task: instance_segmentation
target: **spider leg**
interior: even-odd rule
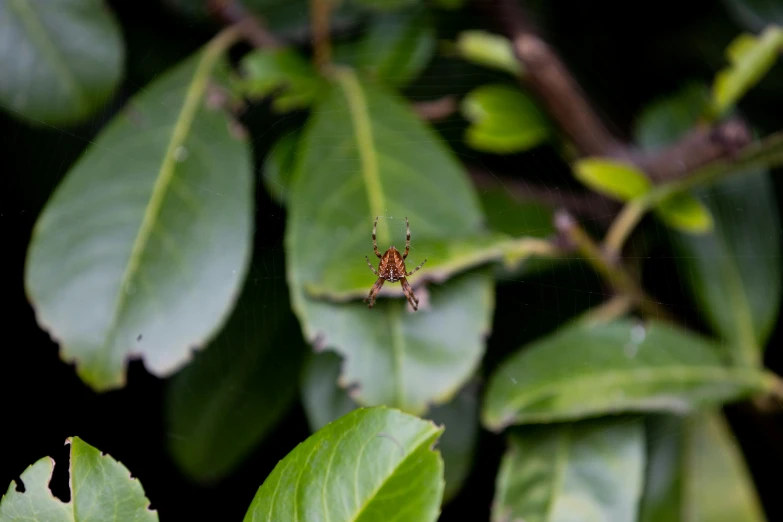
[[[383,257],[382,256],[379,252],[377,246],[376,233],[378,218],[377,216],[372,230],[373,247],[375,255],[379,258]]]
[[[426,263],[427,259],[425,257],[424,261],[416,267],[411,271],[406,273],[406,274],[404,275],[409,276],[416,272],[417,271]]]
[[[403,259],[406,259],[408,255],[410,248],[410,229],[408,221],[408,219],[406,216],[406,247],[403,255]]]
[[[414,310],[415,312],[418,308],[419,301],[416,297],[407,279],[403,278],[400,281],[402,289],[408,301]]]
[[[379,292],[385,281],[384,279],[379,277],[371,289],[369,294],[364,300],[365,302],[369,301],[368,308],[372,309],[375,303],[376,297]]]
[[[369,267],[376,276],[379,276],[378,272],[376,270],[372,265],[370,262],[368,257],[366,256],[365,256],[367,263]]]

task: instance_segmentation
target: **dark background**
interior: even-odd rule
[[[67,477],[68,448],[62,445],[67,437],[76,435],[123,463],[139,479],[163,521],[202,518],[240,521],[257,489],[276,463],[310,434],[302,408],[297,403],[275,431],[233,475],[214,487],[198,487],[180,475],[165,451],[167,434],[161,417],[165,381],[148,375],[139,361],[130,364],[126,388],[98,396],[85,386],[58,356],[58,348],[37,325],[23,288],[23,267],[32,225],[50,193],[97,131],[131,94],[211,37],[214,27],[178,17],[153,0],[111,3],[121,23],[127,46],[126,79],[114,101],[88,124],[75,128],[29,128],[0,112],[0,216],[2,327],[0,358],[0,395],[3,404],[0,455],[0,486],[2,490],[29,465],[47,454],[58,462],[52,488],[59,497],[68,498]],[[532,2],[531,13],[540,21],[544,35],[562,55],[612,129],[627,136],[639,109],[656,97],[671,92],[692,78],[710,81],[723,63],[722,52],[728,42],[742,30],[719,3],[701,0],[634,3],[625,1],[579,2],[575,1]],[[602,287],[589,273],[549,273],[523,281],[506,281],[498,287],[496,314],[485,363],[489,368],[507,353],[599,301]],[[761,418],[739,405],[727,410],[746,455],[769,520],[783,520],[783,505],[779,493],[783,430],[780,416]],[[488,519],[498,462],[504,448],[503,438],[481,431],[473,472],[458,498],[445,508],[443,520]],[[674,304],[697,328],[701,328],[680,288],[676,269],[663,246],[653,240],[645,270],[645,285],[664,302]],[[783,92],[783,69],[779,65],[745,99],[740,108],[761,134],[783,128],[778,93]],[[415,98],[452,93],[460,94],[482,81],[449,62],[437,62],[408,93]],[[471,157],[503,174],[545,169],[565,177],[568,173],[549,150],[508,157],[483,157],[471,151]],[[270,201],[259,182],[257,217],[265,223],[257,231],[256,247],[281,249],[285,212]],[[267,132],[272,117],[262,105],[245,116],[255,140],[256,158],[261,158],[276,135]],[[441,17],[441,37],[451,37],[462,27],[491,26],[471,9]],[[767,349],[767,364],[772,370],[783,374],[782,337],[780,322]],[[463,123],[456,116],[437,126],[450,141],[459,139]],[[298,125],[296,115],[284,124]],[[781,184],[775,180],[780,202]]]

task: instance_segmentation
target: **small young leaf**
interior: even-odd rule
[[[479,425],[477,393],[475,386],[469,385],[464,388],[448,403],[432,408],[426,417],[446,428],[436,447],[440,450],[445,466],[445,481],[444,504],[452,499],[460,490],[471,469]],[[327,352],[311,356],[303,374],[301,383],[303,403],[311,430],[316,431],[358,407],[346,391],[340,388],[337,383],[339,377],[341,360],[336,354]]]
[[[519,77],[524,73],[521,63],[515,57],[510,39],[503,36],[479,30],[468,30],[460,33],[456,41],[456,50],[464,60],[486,67],[497,69]]]
[[[242,60],[240,66],[243,72],[243,78],[237,81],[237,89],[249,97],[254,98],[275,97],[271,106],[280,113],[309,107],[317,98],[324,88],[326,84],[310,63],[295,50],[288,48],[282,49],[257,49],[246,55]]]
[[[225,327],[204,352],[196,355],[194,361],[171,379],[166,390],[165,407],[169,450],[177,466],[191,479],[205,483],[214,483],[232,472],[275,426],[294,401],[297,390],[297,379],[305,349],[297,323],[288,305],[283,273],[283,259],[264,255],[248,275],[243,293]]]
[[[597,192],[622,201],[628,201],[645,194],[651,189],[652,184],[642,171],[633,166],[623,162],[605,158],[596,157],[583,159],[576,162],[573,169],[576,178],[587,187]]]
[[[48,488],[54,466],[53,458],[44,457],[26,469],[20,477],[25,492],[18,491],[16,483],[12,481],[0,504],[0,521],[60,522],[76,522],[102,520],[129,520],[141,522],[152,522],[158,520],[157,512],[149,509],[150,504],[139,481],[133,478],[127,468],[77,437],[67,440],[70,445],[70,502],[64,503],[52,495]]]
[[[685,192],[681,192],[665,200],[655,207],[655,212],[660,219],[670,227],[679,231],[692,234],[702,234],[713,230],[713,221],[712,216],[708,208],[691,194]]]
[[[770,70],[783,48],[783,30],[775,26],[770,26],[757,37],[749,34],[742,34],[732,41],[725,51],[730,64],[716,75],[713,87],[713,110],[715,115],[719,116],[732,106]]]
[[[488,428],[498,431],[510,425],[578,419],[612,413],[653,411],[683,413],[702,407],[739,399],[754,393],[767,392],[775,381],[761,370],[729,367],[722,364],[714,344],[705,339],[670,325],[651,322],[645,325],[627,320],[594,324],[577,322],[533,343],[506,361],[491,377],[483,406],[483,422]]]
[[[432,423],[401,412],[383,407],[356,410],[326,426],[299,445],[279,463],[258,490],[245,517],[246,522],[257,520],[330,520],[335,521],[403,519],[410,522],[433,522],[438,518],[443,492],[443,462],[438,452],[432,448],[443,430]]]
[[[464,117],[473,123],[467,128],[465,138],[467,143],[474,149],[492,153],[505,154],[524,151],[539,145],[549,138],[551,131],[547,118],[538,107],[535,101],[517,88],[500,84],[482,86],[470,92],[462,101],[461,110]]]
[[[549,426],[533,426],[515,429],[509,439],[510,446],[502,460],[496,483],[495,494],[492,510],[492,522],[520,521],[561,522],[576,520],[619,522],[636,520],[639,497],[642,491],[645,460],[643,422],[639,419],[620,418],[608,420],[595,420]]]
[[[679,519],[686,512],[691,519],[719,522],[745,521],[750,522],[764,522],[765,518],[751,478],[737,443],[720,413],[716,411],[696,414],[684,418],[671,416],[654,416],[648,419],[648,434],[649,456],[645,490],[640,507],[640,522],[666,522]]]
[[[400,87],[415,79],[426,66],[434,54],[436,45],[436,31],[431,13],[423,9],[412,9],[397,13],[386,14],[376,17],[369,26],[367,33],[355,46],[356,66],[370,76],[378,78],[390,85]]]
[[[252,223],[253,184],[250,148],[242,135],[232,131],[232,123],[225,111],[213,104],[222,98],[221,89],[225,82],[223,46],[230,42],[223,35],[145,88],[106,126],[56,190],[35,225],[26,264],[25,285],[39,323],[60,343],[64,360],[76,363],[77,374],[96,391],[124,386],[126,361],[130,355],[140,356],[152,374],[168,376],[189,360],[192,349],[206,343],[222,325],[242,284],[249,258]]]
[[[284,206],[286,197],[288,191],[295,166],[296,154],[300,132],[293,131],[285,134],[278,139],[272,147],[264,161],[262,172],[262,180],[267,191],[279,205]]]
[[[94,0],[73,0],[55,3],[38,0],[0,1],[0,31],[3,41],[0,51],[0,106],[14,116],[35,125],[41,124],[60,125],[75,123],[88,117],[103,105],[117,86],[123,74],[124,48],[120,28],[113,14],[105,4]]]

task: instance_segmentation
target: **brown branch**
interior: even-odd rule
[[[331,0],[310,0],[310,10],[312,41],[314,54],[313,59],[315,65],[320,71],[331,62],[330,18],[332,7]]]
[[[457,111],[458,107],[458,102],[456,96],[445,96],[439,99],[417,102],[413,104],[413,108],[419,117],[428,121],[437,121],[445,119]]]
[[[221,22],[226,25],[232,25],[237,24],[242,32],[244,38],[253,46],[259,48],[269,48],[282,47],[283,43],[272,33],[264,26],[263,22],[245,9],[241,2],[234,0],[208,0],[207,7],[211,14]]]
[[[556,52],[538,35],[521,5],[521,0],[476,0],[480,6],[494,19],[500,30],[510,38],[516,56],[525,69],[520,81],[536,95],[565,136],[572,141],[583,156],[606,156],[629,161],[644,170],[654,182],[668,181],[684,176],[694,169],[716,160],[732,156],[752,140],[746,125],[738,120],[729,121],[710,128],[696,128],[677,143],[654,153],[645,153],[635,150],[611,133],[592,108],[585,95]]]
[[[500,177],[484,169],[474,166],[466,166],[475,185],[479,190],[501,187],[508,191],[517,201],[534,201],[554,209],[561,208],[590,221],[606,226],[614,219],[620,208],[620,204],[599,194],[590,192],[575,192],[568,190],[555,189],[533,184],[506,176]]]

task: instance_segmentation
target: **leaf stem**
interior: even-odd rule
[[[624,269],[605,253],[568,213],[561,211],[555,215],[555,225],[558,230],[580,253],[585,260],[590,263],[593,267],[618,293],[631,301],[646,316],[669,321],[673,320],[666,310],[648,296],[644,292],[636,282]]]

